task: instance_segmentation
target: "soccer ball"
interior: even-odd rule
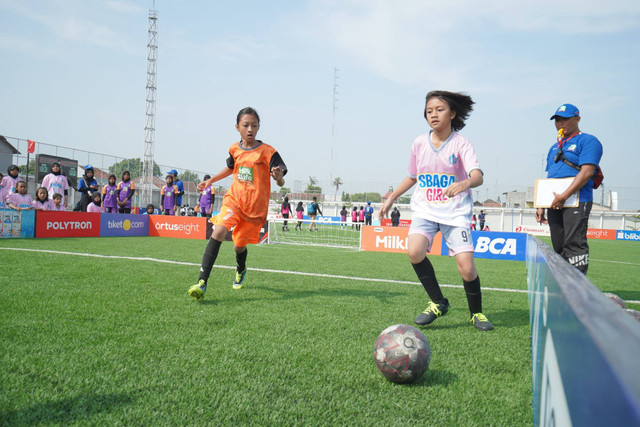
[[[382,331],[374,344],[374,358],[381,373],[390,381],[397,383],[411,383],[421,377],[428,368],[430,360],[430,346],[429,342],[423,333],[412,325],[398,324],[389,327]]]
[[[611,293],[604,293],[605,296],[621,307],[621,308],[626,309],[626,304],[622,298],[615,294]]]

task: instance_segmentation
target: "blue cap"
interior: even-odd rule
[[[94,170],[94,167],[92,165],[88,164],[86,165],[85,165],[84,169],[86,170],[84,171],[89,170]]]
[[[367,201],[367,204],[369,205],[372,203],[369,201]]]
[[[558,108],[553,116],[551,116],[550,121],[558,117],[568,118],[573,117],[579,117],[580,115],[578,108],[574,105],[570,104],[563,104]]]
[[[176,170],[175,169],[171,169],[173,170],[167,172],[167,176],[168,174],[172,174],[177,177],[178,174]]]

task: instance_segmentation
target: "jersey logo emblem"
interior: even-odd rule
[[[239,166],[238,169],[237,179],[240,181],[253,182],[253,169],[249,167],[241,166]]]

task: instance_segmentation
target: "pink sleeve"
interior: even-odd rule
[[[46,175],[43,179],[41,186],[47,188],[48,191],[49,189],[48,187],[49,183],[49,175]]]
[[[462,143],[459,154],[461,158],[467,177],[473,169],[480,169],[473,145],[465,138]]]

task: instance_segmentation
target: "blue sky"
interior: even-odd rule
[[[288,188],[316,177],[328,193],[330,177],[342,177],[345,192],[383,191],[398,184],[406,174],[409,149],[415,137],[428,129],[422,114],[425,94],[432,88],[468,92],[477,103],[462,133],[473,142],[485,175],[485,185],[473,193],[481,199],[532,186],[535,179],[543,177],[543,160],[556,135],[550,117],[558,105],[569,101],[581,108],[581,131],[596,135],[604,145],[605,188],[620,192],[622,209],[640,209],[640,190],[638,97],[640,93],[640,2],[627,0],[568,2],[544,1],[456,1],[405,0],[401,2],[376,0],[242,2],[157,0],[159,50],[155,161],[163,165],[214,173],[223,168],[228,146],[238,138],[234,127],[236,112],[244,106],[255,106],[263,119],[259,137],[277,148],[289,167]],[[100,0],[0,0],[0,53],[3,59],[0,96],[0,134],[128,157],[144,156],[147,17],[152,1]],[[334,137],[331,133],[334,66],[340,70]]]

